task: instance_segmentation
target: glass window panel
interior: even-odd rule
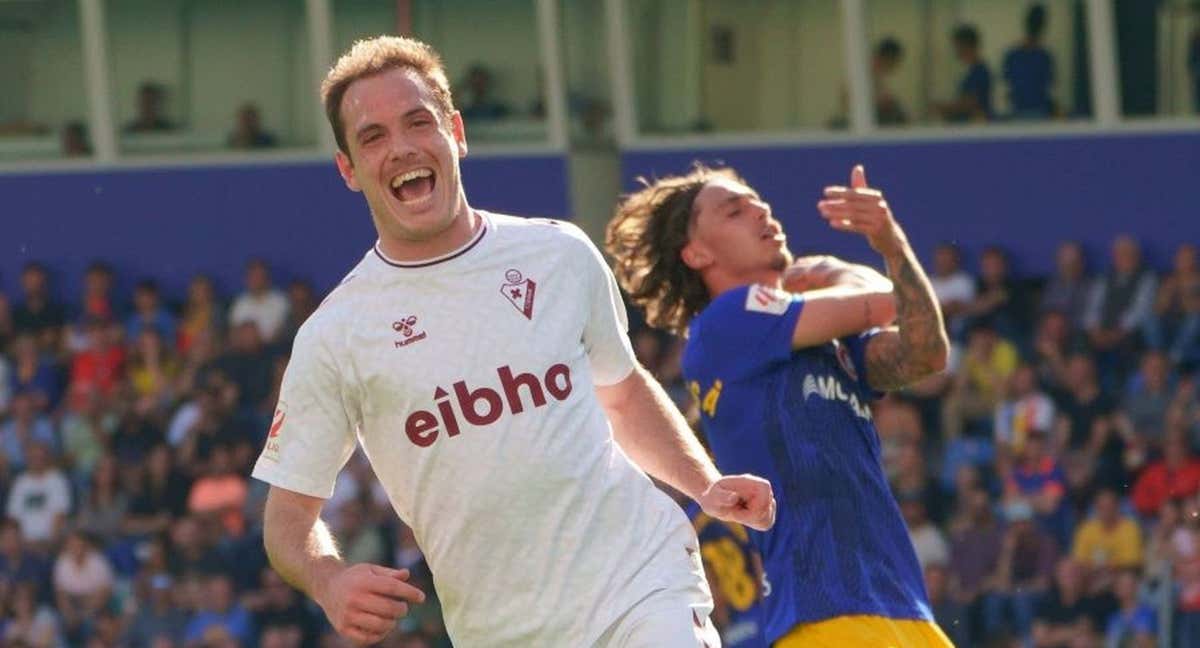
[[[1200,4],[1190,0],[1165,0],[1157,3],[1139,3],[1117,2],[1114,7],[1119,57],[1119,72],[1123,114],[1130,117],[1167,116],[1179,117],[1200,114]]]
[[[563,61],[564,84],[566,88],[569,135],[574,144],[611,144],[614,140],[613,112],[611,98],[610,59],[607,55],[608,49],[604,3],[593,0],[561,0],[559,9],[560,27],[559,40]]]
[[[333,3],[336,55],[340,55],[357,39],[395,32],[399,23],[410,22],[415,37],[427,42],[441,54],[451,84],[456,106],[463,114],[469,142],[504,143],[525,143],[546,141],[548,137],[542,93],[540,53],[534,0],[412,0],[410,16],[397,16],[397,3],[337,0]]]
[[[70,156],[88,156],[90,147],[86,126],[88,111],[82,64],[83,58],[80,19],[75,0],[14,0],[0,3],[0,88],[5,89],[0,94],[0,163]]]
[[[231,3],[220,0],[108,0],[107,15],[114,99],[121,152],[132,155],[186,152],[205,152],[314,146],[317,111],[313,106],[316,89],[311,69],[304,0],[257,0],[247,3]]]
[[[837,0],[792,1],[788,0],[702,0],[687,3],[670,0],[628,0],[626,4],[640,132],[654,134],[713,131],[724,132],[776,131],[788,129],[824,129],[844,121],[842,98],[844,78],[841,13]]]
[[[1015,3],[1010,0],[930,0],[919,3],[899,3],[888,0],[868,0],[868,34],[872,74],[877,93],[876,113],[881,125],[981,123],[1089,118],[1092,110],[1084,3],[1067,0],[1051,0],[1041,3]],[[1025,33],[1032,5],[1040,4],[1044,11],[1040,38],[1029,40]],[[899,47],[899,59],[889,56],[888,41]]]

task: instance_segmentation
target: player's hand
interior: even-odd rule
[[[395,628],[397,620],[407,614],[409,603],[423,603],[426,595],[407,581],[410,575],[408,570],[396,570],[376,565],[360,563],[345,568],[330,578],[317,601],[323,609],[331,624],[338,633],[360,645],[369,645],[381,641]]]
[[[902,252],[908,244],[903,231],[895,220],[886,200],[881,192],[868,186],[863,165],[857,165],[852,169],[850,187],[830,186],[825,188],[824,199],[818,202],[818,208],[821,214],[834,229],[862,234],[866,237],[871,247],[886,257]]]
[[[770,483],[766,480],[752,475],[735,475],[723,477],[714,482],[697,500],[704,511],[714,517],[727,521],[736,522],[760,531],[766,531],[773,526],[776,516],[776,503]]]

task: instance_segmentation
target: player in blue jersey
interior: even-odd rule
[[[699,540],[700,552],[713,595],[714,609],[712,616],[720,629],[724,648],[766,648],[760,604],[761,598],[761,558],[751,543],[747,529],[740,524],[728,522],[709,516],[693,501],[684,508],[695,529]]]
[[[699,399],[704,432],[722,472],[753,472],[771,480],[778,502],[778,520],[772,531],[751,534],[764,561],[764,611],[766,638],[775,646],[951,646],[933,620],[919,564],[882,469],[878,437],[868,404],[883,390],[895,389],[944,369],[949,349],[941,314],[927,278],[881,192],[869,187],[861,165],[852,171],[850,187],[828,186],[817,208],[832,228],[861,234],[884,259],[892,285],[871,270],[826,258],[793,260],[772,209],[734,171],[698,167],[689,174],[661,179],[626,198],[608,227],[607,244],[616,261],[616,275],[634,302],[644,307],[648,323],[689,337],[682,368],[693,394]]]

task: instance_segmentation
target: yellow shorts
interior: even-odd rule
[[[875,648],[953,648],[953,644],[936,623],[916,620],[892,619],[880,616],[851,615],[838,617],[799,626],[773,644],[775,648],[845,648],[852,647]]]

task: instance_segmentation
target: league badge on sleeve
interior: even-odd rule
[[[786,313],[791,301],[791,295],[781,290],[755,283],[747,292],[745,307],[746,311],[760,312],[775,315],[782,315]]]
[[[510,269],[505,272],[505,283],[500,287],[500,291],[511,304],[528,319],[532,319],[536,284],[532,279],[525,278],[519,270]]]
[[[281,400],[276,408],[268,434],[263,454],[265,458],[275,461],[279,461],[280,446],[279,443],[287,413],[287,404]]]

